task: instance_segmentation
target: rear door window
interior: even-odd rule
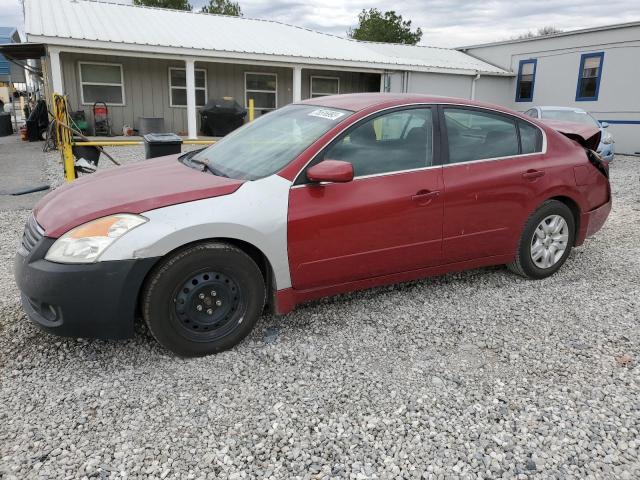
[[[449,163],[458,163],[493,158],[514,156],[520,154],[520,148],[517,128],[515,120],[506,116],[478,110],[459,108],[444,108],[444,115],[447,134],[449,157]]]

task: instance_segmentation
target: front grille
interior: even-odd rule
[[[44,235],[44,231],[37,222],[34,215],[32,213],[28,219],[25,226],[20,247],[19,252],[25,256],[29,254],[43,237]]]

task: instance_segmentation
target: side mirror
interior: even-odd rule
[[[609,123],[607,122],[600,122],[601,127],[606,129],[607,128],[609,127]]]
[[[351,163],[343,161],[333,160],[325,160],[308,169],[306,173],[308,179],[313,182],[326,182],[343,183],[352,181],[354,177],[353,167]]]

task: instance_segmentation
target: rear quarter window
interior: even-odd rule
[[[541,152],[542,150],[542,133],[539,128],[524,121],[519,120],[518,123],[520,133],[521,149],[521,154],[527,154]]]

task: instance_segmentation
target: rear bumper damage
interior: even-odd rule
[[[610,213],[612,206],[611,196],[607,202],[601,206],[588,212],[582,213],[580,220],[580,225],[575,244],[578,246],[582,244],[585,240],[587,238],[598,232],[602,227],[606,221]]]

